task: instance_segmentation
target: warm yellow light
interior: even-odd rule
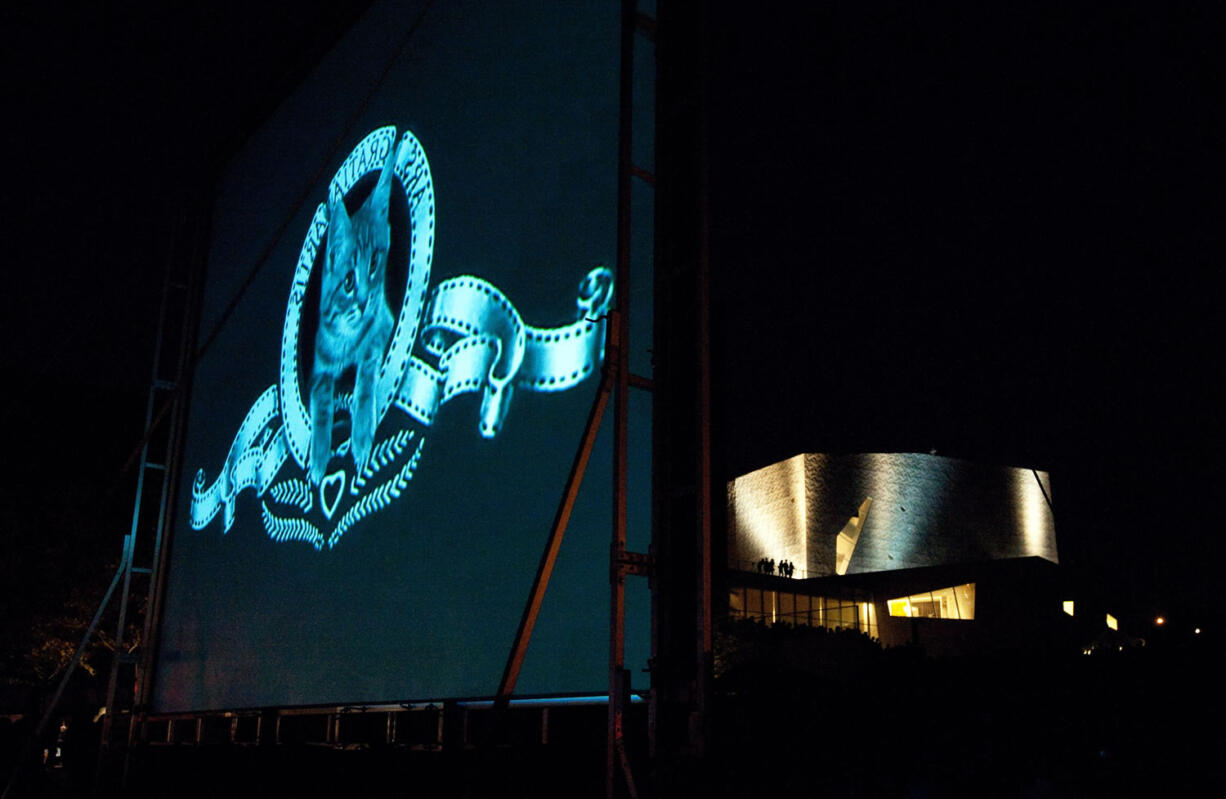
[[[1199,627],[1194,629],[1194,634],[1200,635],[1199,634],[1201,633],[1201,629]]]
[[[1074,600],[1064,600],[1062,604],[1063,608],[1063,612],[1070,616],[1074,616]]]
[[[1019,531],[1021,532],[1026,554],[1043,557],[1053,562],[1058,562],[1052,511],[1043,492],[1050,496],[1050,480],[1047,473],[1024,469],[1014,469],[1013,474],[1013,499]]]
[[[868,632],[875,631],[876,622],[875,615],[875,608],[873,603],[864,602],[858,603],[860,630]]]
[[[1155,617],[1155,624],[1159,626],[1165,624],[1165,618],[1161,616]]]
[[[961,585],[938,589],[900,598],[887,599],[888,614],[893,617],[915,617],[962,620],[974,620],[975,598],[975,583]]]
[[[736,557],[741,563],[729,562],[743,569],[752,569],[754,561],[763,556],[776,561],[788,560],[807,568],[807,495],[803,454],[739,477],[729,486],[729,506],[736,532]]]
[[[866,520],[868,512],[872,505],[872,496],[865,499],[861,504],[858,511],[858,515],[851,518],[839,533],[836,540],[836,559],[835,570],[837,575],[846,575],[850,560]]]
[[[1116,618],[1112,615],[1108,613],[1106,616],[1106,623],[1107,627],[1113,630],[1118,630],[1118,622]]]

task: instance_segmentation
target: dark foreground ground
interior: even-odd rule
[[[1019,652],[937,661],[914,649],[883,650],[859,634],[745,626],[721,635],[712,742],[704,761],[656,773],[657,796],[776,797],[1109,797],[1139,795],[1217,795],[1226,783],[1226,731],[1222,651],[1211,637],[1086,655]],[[520,712],[499,745],[491,745],[482,715],[470,715],[466,745],[461,726],[451,717],[440,746],[434,746],[435,722],[421,715],[394,746],[382,742],[383,715],[352,719],[344,746],[324,744],[310,722],[284,726],[280,746],[252,737],[236,745],[206,729],[205,742],[146,745],[132,752],[126,791],[117,793],[114,773],[104,782],[102,796],[160,797],[384,795],[426,797],[598,796],[604,793],[604,708],[551,710],[546,740],[542,743],[540,711]],[[61,768],[30,770],[11,796],[85,796],[92,778],[92,758],[67,751]],[[646,756],[646,708],[639,704],[632,713],[630,739],[642,786],[652,779]]]

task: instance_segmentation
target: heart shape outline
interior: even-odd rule
[[[345,469],[341,469],[324,477],[319,486],[320,505],[326,518],[330,520],[343,494],[347,476]],[[331,501],[328,498],[328,492],[334,485],[336,489]]]

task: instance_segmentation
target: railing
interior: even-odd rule
[[[471,744],[470,718],[485,718],[496,709],[494,699],[470,699],[466,700],[403,702],[150,714],[138,719],[134,744],[145,746],[228,744],[232,745],[283,744],[305,744],[345,748],[356,744],[405,746],[428,750],[441,749],[445,737],[466,746]],[[547,727],[549,711],[567,709],[603,713],[608,701],[606,694],[515,698],[508,701],[508,710],[518,718],[539,717],[539,722],[529,722]],[[642,692],[631,692],[630,705],[641,705],[646,701]]]
[[[806,579],[812,577],[833,576],[829,573],[819,573],[815,571],[811,572],[793,563],[794,568],[790,574],[784,574],[779,571],[780,561],[787,562],[786,558],[772,560],[768,558],[770,570],[766,570],[760,566],[760,560],[737,560],[733,562],[733,568],[740,571],[790,579]]]

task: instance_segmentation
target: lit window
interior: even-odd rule
[[[763,593],[760,589],[752,588],[747,588],[745,594],[745,610],[747,618],[759,620],[763,620],[764,616],[763,611]]]
[[[795,603],[796,613],[796,624],[800,625],[813,626],[813,621],[811,611],[812,598],[807,595],[796,595]]]
[[[874,604],[870,602],[862,602],[857,604],[859,605],[859,616],[860,630],[868,633],[870,637],[877,637],[876,609]]]
[[[1074,616],[1074,600],[1064,600],[1062,604],[1064,613],[1070,616]]]
[[[960,585],[916,594],[906,597],[888,600],[887,605],[890,616],[899,617],[974,620],[975,588],[974,583]]]
[[[790,593],[784,593],[780,592],[777,596],[778,601],[777,606],[777,614],[776,621],[783,622],[794,625],[796,624],[795,601],[795,596]]]
[[[1118,630],[1118,622],[1116,618],[1112,615],[1108,613],[1106,616],[1106,623],[1107,627],[1113,630]]]
[[[745,618],[745,601],[744,599],[745,589],[741,588],[734,588],[730,591],[729,602],[729,613],[732,618]]]
[[[823,627],[832,630],[849,629],[862,631],[875,638],[878,633],[876,609],[872,602],[780,592],[747,587],[737,587],[729,591],[729,617],[735,619],[745,618],[769,625],[783,623],[795,626]]]

